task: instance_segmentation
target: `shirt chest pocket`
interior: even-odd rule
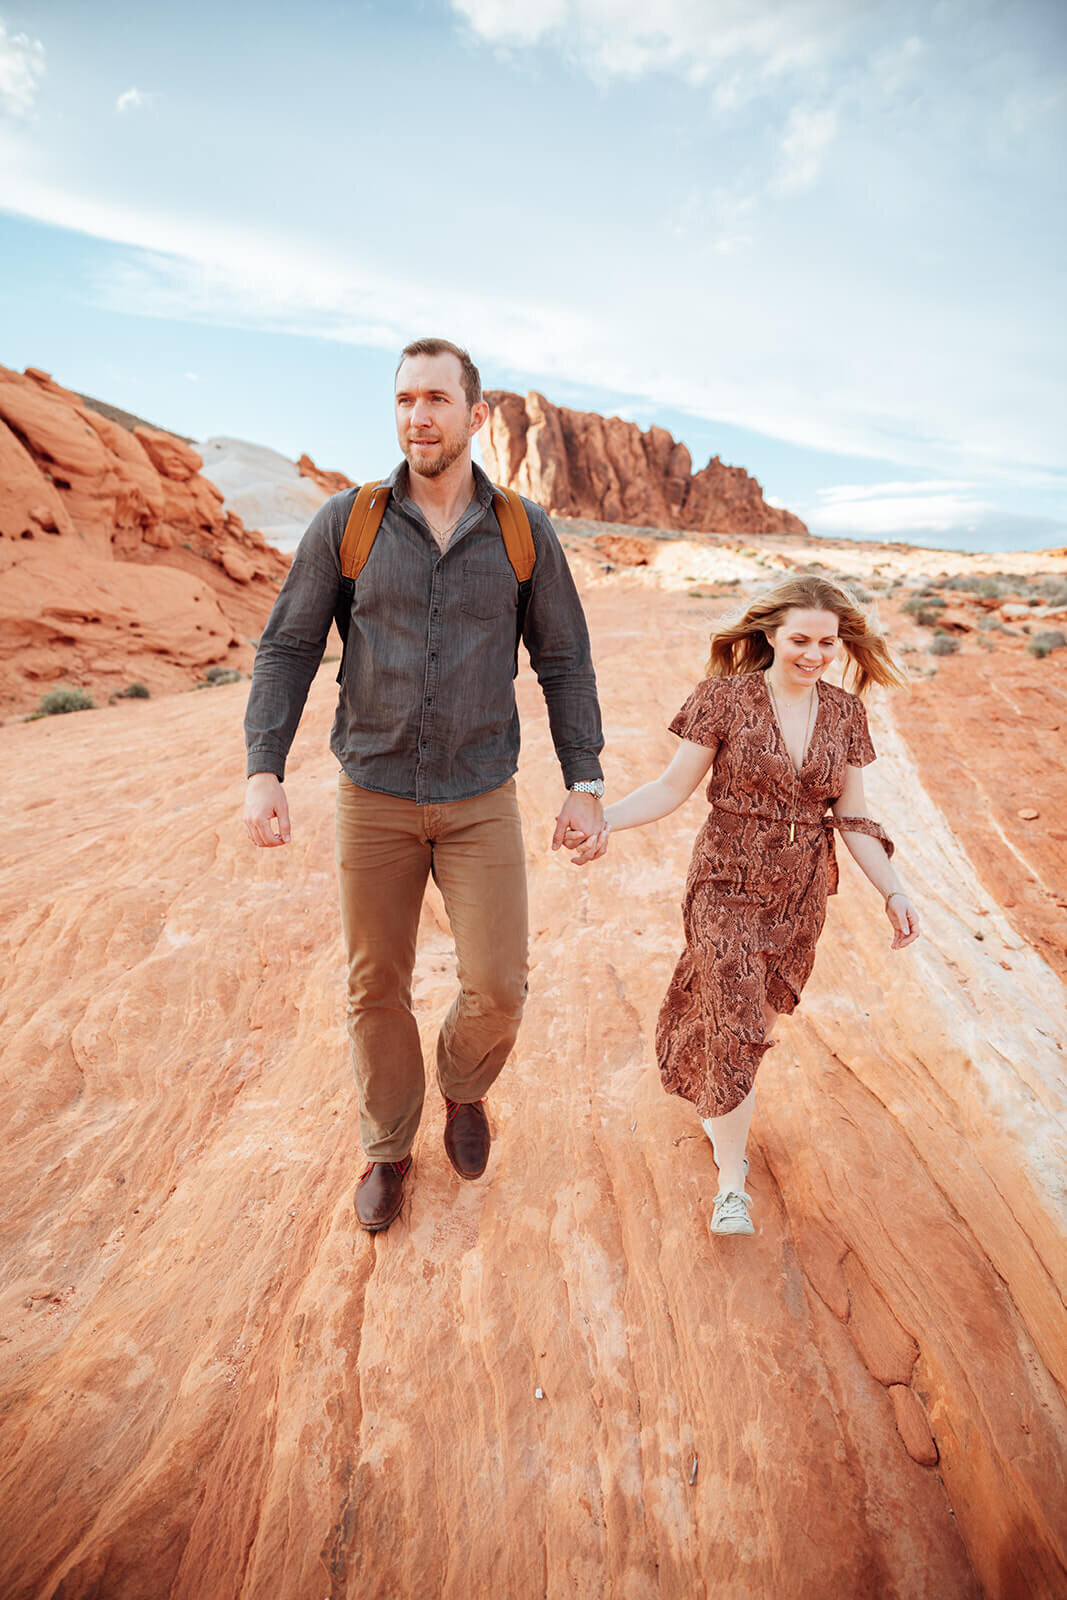
[[[517,602],[517,582],[510,568],[503,569],[466,563],[464,567],[461,596],[461,610],[466,614],[485,621],[515,612]]]

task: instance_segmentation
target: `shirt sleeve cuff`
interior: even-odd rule
[[[246,773],[246,779],[263,772],[274,774],[280,781],[284,781],[285,765],[284,758],[264,751],[250,751],[247,756]]]

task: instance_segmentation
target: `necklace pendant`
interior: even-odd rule
[[[790,822],[789,841],[791,844],[795,839],[795,820]]]

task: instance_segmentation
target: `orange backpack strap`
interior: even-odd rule
[[[383,517],[390,493],[389,486],[382,481],[363,484],[358,492],[347,521],[339,552],[342,576],[352,582],[358,577],[368,558]]]
[[[528,516],[521,498],[515,491],[494,485],[493,505],[499,522],[507,556],[520,586],[529,583],[535,566],[536,554]]]

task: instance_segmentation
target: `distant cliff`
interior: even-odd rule
[[[491,416],[479,437],[489,477],[530,497],[557,514],[632,525],[739,534],[784,533],[807,534],[806,526],[793,514],[766,504],[759,483],[741,468],[725,465],[717,456],[695,474],[688,449],[660,426],[643,432],[633,423],[556,406],[536,391],[523,397],[504,391],[486,391]]]

